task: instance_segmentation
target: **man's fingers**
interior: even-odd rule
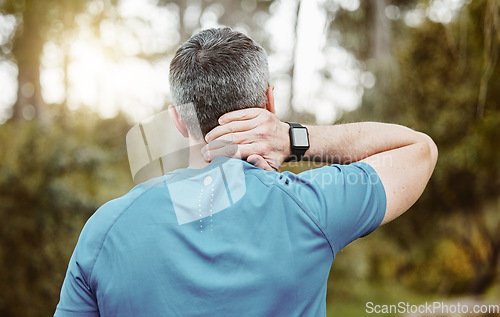
[[[242,145],[232,144],[233,143],[215,149],[207,150],[205,146],[202,150],[202,154],[205,161],[210,162],[216,157],[220,156],[224,156],[232,158],[245,159],[250,155],[255,153],[255,146],[251,144],[246,144]]]
[[[245,108],[247,109],[238,110],[227,113],[223,115],[219,118],[219,124],[222,125],[232,121],[246,120],[254,118],[258,116],[262,111],[266,111],[265,109],[261,108]]]
[[[211,155],[206,152],[210,152],[214,153],[215,150],[219,150],[225,147],[227,147],[227,149],[223,150],[228,154],[223,156],[228,156],[233,152],[237,152],[237,144],[233,143],[234,142],[229,142],[222,140],[215,140],[206,145],[202,147],[201,152],[202,155],[207,162],[211,162],[210,156]]]
[[[262,169],[270,171],[276,171],[262,156],[255,154],[255,146],[249,144],[243,145],[239,145],[232,143],[218,140],[211,142],[212,148],[207,149],[208,145],[202,148],[201,152],[204,158],[207,162],[211,162],[215,157],[222,156],[231,157],[229,158],[246,159],[250,163]]]
[[[259,139],[258,128],[255,128],[250,130],[241,132],[228,133],[210,141],[207,146],[208,150],[221,147],[228,143],[243,144],[248,144],[256,142],[262,141],[261,136]]]
[[[254,118],[249,120],[239,121],[233,121],[223,125],[219,125],[206,134],[205,139],[206,142],[209,143],[214,140],[224,135],[231,133],[242,132],[250,130],[256,128],[261,123],[259,119]]]
[[[268,163],[263,157],[259,155],[254,154],[247,157],[247,162],[248,162],[255,166],[265,170],[271,171],[275,171],[275,169],[271,167]]]
[[[209,151],[206,146],[202,148],[201,152],[205,161],[210,162],[216,157],[220,156],[224,156],[232,158],[236,158],[240,159],[241,155],[239,154],[238,145],[233,143],[226,143],[226,145],[223,145],[217,148],[213,148]]]

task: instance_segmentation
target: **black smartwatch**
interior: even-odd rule
[[[308,131],[307,128],[297,123],[285,122],[290,125],[289,133],[290,137],[290,142],[292,155],[285,161],[300,161],[303,157],[305,153],[310,147]]]

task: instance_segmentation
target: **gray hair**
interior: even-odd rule
[[[228,112],[245,108],[258,107],[262,108],[266,106],[266,90],[268,86],[269,76],[267,57],[263,48],[247,36],[230,28],[207,29],[197,33],[179,47],[170,65],[170,89],[175,107],[186,124],[191,136],[197,139],[201,139],[212,129],[218,125],[218,118]],[[202,135],[199,135],[200,126]]]

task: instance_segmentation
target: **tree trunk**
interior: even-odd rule
[[[295,110],[293,106],[294,88],[295,63],[298,40],[298,30],[299,18],[301,6],[301,0],[297,0],[297,6],[295,18],[294,33],[294,39],[291,58],[291,63],[289,71],[290,85],[289,99],[288,106],[289,110],[286,115],[285,119],[290,120],[296,116]]]
[[[44,107],[44,102],[41,94],[40,73],[40,58],[43,47],[43,40],[41,36],[41,27],[40,18],[35,6],[27,6],[23,16],[23,23],[20,27],[14,43],[13,53],[16,59],[18,68],[18,86],[17,99],[13,109],[13,120],[17,121],[40,118]]]
[[[186,10],[187,7],[185,1],[180,0],[182,1],[177,1],[175,2],[178,6],[179,8],[179,29],[180,41],[181,43],[185,41],[190,37],[186,30],[184,22],[184,14]]]
[[[375,59],[380,60],[384,60],[390,58],[390,37],[391,35],[390,24],[385,14],[385,9],[388,4],[388,0],[378,0],[370,2],[373,5],[372,10],[372,33],[371,37],[372,41],[372,55]]]

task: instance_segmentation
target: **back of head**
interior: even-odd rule
[[[194,35],[178,49],[170,65],[170,88],[174,104],[177,110],[186,124],[191,136],[196,139],[202,139],[206,133],[218,125],[218,118],[225,113],[241,109],[255,107],[265,107],[269,73],[266,53],[261,46],[243,34],[226,27],[222,28],[204,30]],[[199,127],[203,135],[199,135]]]

